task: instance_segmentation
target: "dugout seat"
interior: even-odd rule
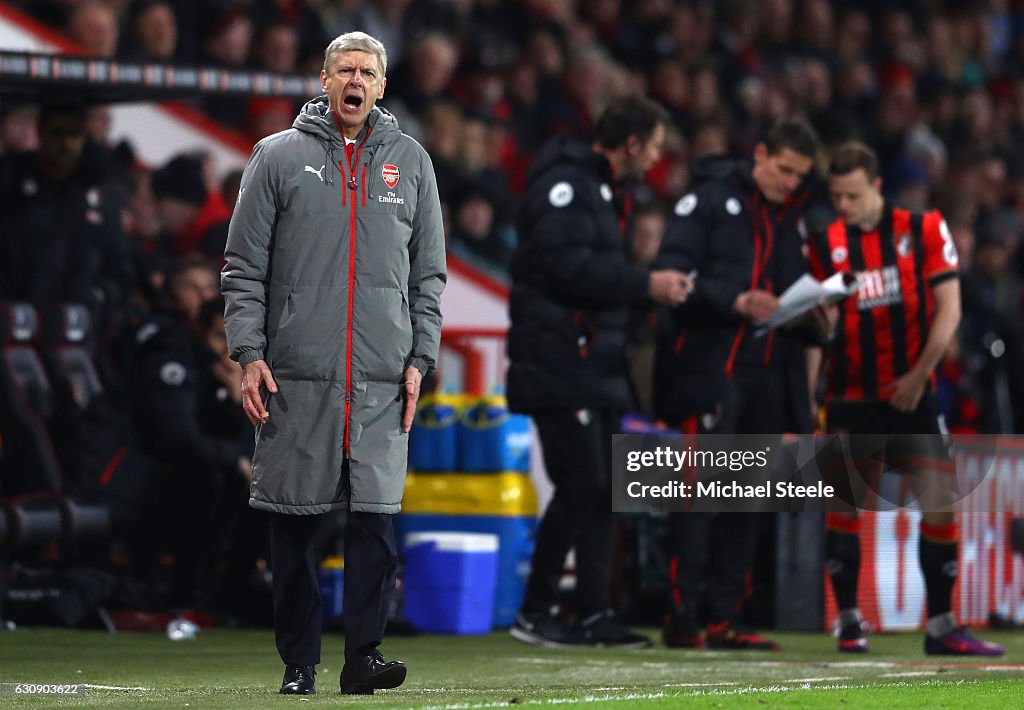
[[[34,346],[38,337],[38,318],[36,310],[28,303],[0,303],[0,393],[6,406],[0,408],[0,426],[4,439],[4,455],[0,465],[0,493],[3,497],[42,492],[58,493],[63,485],[60,464],[48,430],[48,425],[57,412],[53,388]]]

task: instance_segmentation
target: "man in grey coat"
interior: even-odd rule
[[[378,648],[386,622],[385,592],[392,586],[397,557],[392,517],[399,512],[407,465],[408,436],[422,379],[436,362],[441,330],[440,296],[446,280],[442,218],[433,168],[425,149],[400,131],[394,116],[374,106],[385,90],[386,54],[382,43],[359,31],[338,36],[326,49],[321,83],[325,94],[306,103],[290,129],[263,139],[256,145],[242,179],[237,206],[230,224],[221,285],[226,302],[225,322],[231,356],[242,365],[243,409],[257,428],[250,505],[270,512],[276,645],[286,666],[282,694],[314,694],[315,665],[320,661],[321,604],[312,541],[321,514],[342,508],[348,511],[345,539],[346,578],[344,594],[345,662],[340,681],[342,693],[371,694],[375,688],[395,688],[405,680],[406,668],[400,661],[385,662]]]

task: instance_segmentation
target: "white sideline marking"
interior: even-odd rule
[[[932,670],[928,671],[912,671],[892,673],[880,674],[879,677],[886,678],[911,677],[933,676],[938,674],[938,670]]]
[[[82,684],[82,687],[88,689],[122,691],[128,691],[147,692],[153,689],[149,688],[139,687],[112,686],[95,684]]]
[[[946,685],[949,681],[934,679],[912,684],[905,681],[886,683],[851,684],[834,682],[843,678],[828,678],[829,683],[822,685],[812,685],[813,679],[797,679],[779,682],[765,686],[748,685],[740,688],[720,689],[720,687],[731,683],[707,683],[718,687],[706,690],[699,689],[687,694],[670,694],[665,692],[594,695],[589,695],[576,698],[554,698],[534,700],[526,699],[519,699],[516,704],[527,705],[559,705],[564,704],[605,702],[621,700],[650,700],[666,698],[680,698],[713,695],[742,695],[758,693],[779,693],[809,690],[840,690],[895,687],[918,687],[932,685]],[[494,703],[463,703],[425,707],[418,710],[483,710],[491,708],[506,708],[510,705],[508,700]],[[975,681],[958,680],[955,685],[971,684]],[[680,684],[666,687],[684,687],[700,684]],[[799,685],[785,685],[799,682]]]
[[[1021,672],[1023,669],[1019,666],[982,666],[979,670],[991,672]]]

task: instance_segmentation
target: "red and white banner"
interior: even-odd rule
[[[953,438],[958,446],[956,460],[961,479],[971,487],[971,492],[962,502],[956,517],[960,532],[958,581],[954,593],[954,611],[959,622],[971,625],[985,625],[993,612],[1017,623],[1024,623],[1024,558],[1012,550],[1009,542],[1011,521],[1016,517],[1024,517],[1024,446],[1013,438],[998,439],[998,446],[991,445],[994,440],[962,436]],[[926,619],[925,585],[918,561],[918,549],[920,513],[913,509],[881,512],[864,512],[861,517],[861,566],[857,601],[866,619],[877,631],[919,630]],[[826,630],[832,628],[838,610],[826,575],[825,616]]]

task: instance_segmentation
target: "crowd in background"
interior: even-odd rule
[[[635,190],[633,253],[639,261],[654,259],[667,212],[684,193],[693,166],[701,157],[726,152],[745,157],[777,117],[805,115],[824,139],[823,166],[830,148],[849,137],[864,140],[879,153],[886,197],[912,209],[940,208],[950,224],[963,272],[964,316],[960,335],[938,370],[943,410],[954,431],[1024,432],[1024,319],[1024,252],[1019,245],[1024,217],[1024,5],[1010,0],[901,2],[805,0],[266,0],[195,2],[187,0],[18,0],[9,3],[64,34],[89,54],[316,75],[322,66],[322,48],[337,34],[359,28],[383,40],[389,55],[388,84],[382,104],[427,148],[434,162],[451,251],[503,280],[515,249],[515,221],[526,168],[541,145],[556,133],[590,137],[594,119],[611,98],[640,92],[664,104],[675,124],[661,158]],[[115,217],[97,225],[88,210],[78,226],[93,233],[96,282],[70,293],[70,279],[50,278],[48,293],[25,283],[37,255],[29,249],[4,266],[11,275],[0,286],[0,300],[81,300],[102,313],[106,350],[97,354],[113,392],[127,388],[136,334],[158,314],[172,313],[199,339],[198,308],[186,309],[168,277],[191,265],[218,269],[241,174],[216,175],[203,152],[184,153],[160,166],[142,166],[130,144],[111,140],[109,106],[60,107],[58,112],[82,112],[83,139],[74,169],[33,178],[41,185],[71,181],[86,195],[96,186]],[[38,151],[44,161],[67,161],[67,138],[78,129],[46,107],[6,103],[0,107],[0,165],[29,171],[21,152]],[[197,98],[195,107],[252,140],[289,127],[299,106],[288,99]],[[0,187],[4,204],[26,194],[25,172]],[[47,225],[27,222],[25,235],[36,234]],[[57,189],[51,207],[64,205]]]

